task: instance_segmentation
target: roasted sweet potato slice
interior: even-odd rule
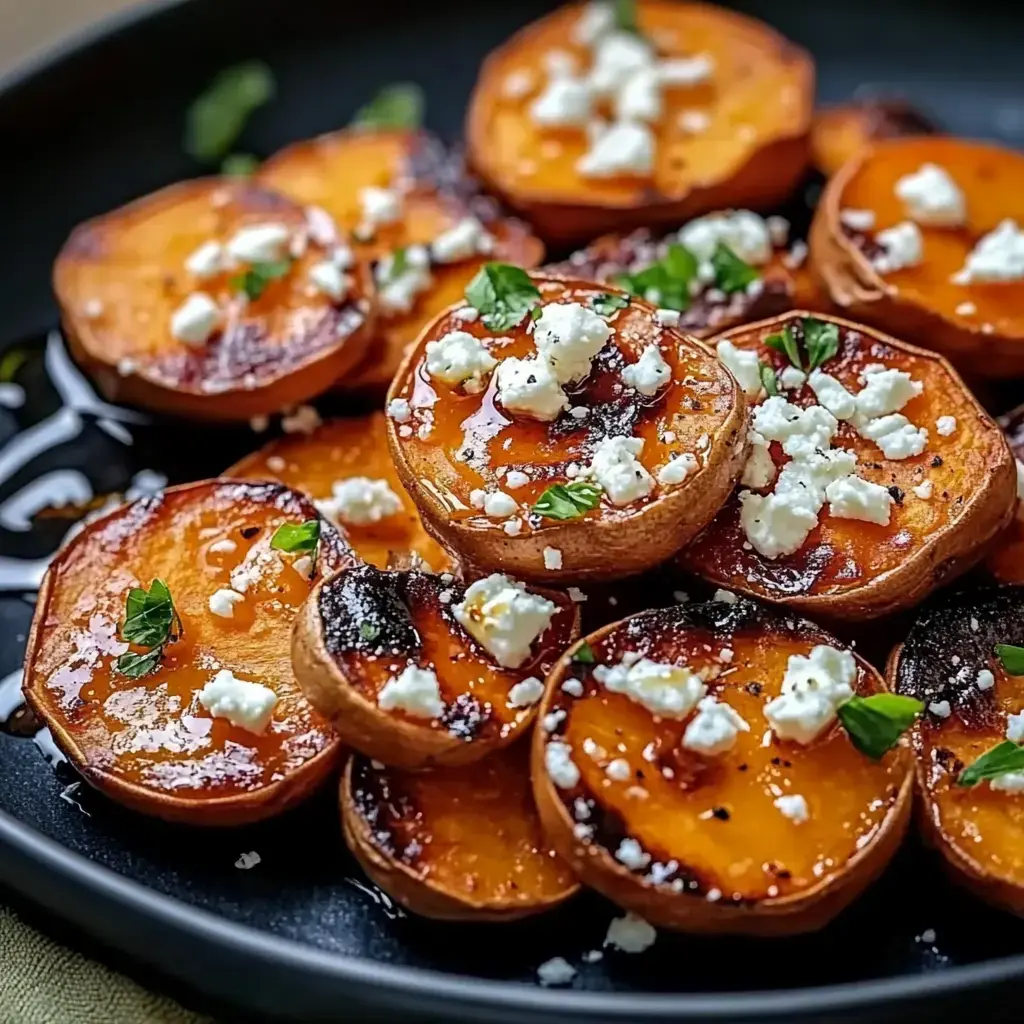
[[[88,526],[60,552],[44,578],[28,643],[24,685],[27,702],[51,731],[57,744],[88,783],[135,811],[196,825],[229,826],[270,817],[299,802],[331,772],[338,760],[339,740],[328,722],[304,699],[291,669],[290,650],[292,619],[312,588],[311,580],[355,561],[343,539],[330,523],[322,522],[315,555],[286,553],[271,545],[279,526],[318,520],[310,500],[280,485],[220,480],[185,485],[126,505]],[[169,625],[167,642],[139,633],[133,588],[152,589],[143,618]],[[166,585],[173,608],[155,599],[156,580]]]
[[[425,917],[446,920],[502,922],[527,917],[558,906],[579,891],[579,885],[568,866],[546,847],[530,788],[528,746],[521,744],[495,753],[471,766],[437,768],[415,772],[386,767],[357,754],[349,758],[341,788],[342,822],[347,843],[369,877],[402,906]]]
[[[523,308],[520,323],[492,329],[473,307],[452,308],[426,327],[391,388],[389,410],[400,409],[402,423],[391,417],[389,437],[399,476],[418,505],[426,528],[465,563],[484,571],[505,571],[525,579],[563,582],[628,576],[662,562],[696,534],[722,505],[745,459],[745,402],[734,381],[703,344],[670,328],[653,307],[620,291],[580,281],[524,275],[525,301],[537,303],[529,316]],[[453,336],[479,360],[480,372],[457,384],[441,358]]]
[[[811,134],[811,151],[814,165],[825,177],[832,177],[846,163],[875,142],[890,139],[938,134],[940,130],[937,124],[907,101],[899,98],[879,96],[865,98],[840,105],[823,108],[815,112]]]
[[[131,402],[163,412],[211,420],[243,420],[272,413],[318,394],[362,359],[372,334],[372,281],[366,267],[341,268],[333,259],[330,247],[315,241],[303,208],[275,192],[237,180],[204,179],[171,186],[76,228],[62,250],[54,268],[54,283],[71,351],[111,400]]]
[[[359,260],[379,265],[396,251],[419,245],[431,250],[431,243],[467,219],[476,218],[486,234],[474,249],[449,262],[442,262],[430,251],[429,283],[407,298],[390,302],[386,280],[382,282],[377,338],[361,364],[339,380],[338,387],[384,392],[391,381],[407,348],[425,324],[457,299],[487,256],[529,267],[536,266],[543,256],[543,246],[521,222],[503,217],[494,202],[476,194],[459,161],[426,133],[349,129],[291,145],[268,160],[259,173],[259,181],[300,202],[326,211]],[[380,225],[371,235],[364,232],[364,189],[394,190],[401,198],[401,213],[394,222]]]
[[[763,23],[717,6],[661,0],[641,0],[635,5],[638,34],[616,27],[612,4],[570,4],[524,28],[485,60],[471,101],[466,128],[469,162],[494,192],[527,217],[544,240],[575,244],[607,231],[627,231],[639,225],[670,225],[711,210],[732,207],[764,208],[784,200],[799,181],[807,164],[815,74],[810,56]]]
[[[996,645],[1024,645],[1024,588],[1006,587],[962,592],[945,596],[923,609],[902,646],[894,652],[889,664],[888,683],[896,692],[922,699],[928,708],[912,732],[918,789],[922,797],[920,818],[925,837],[943,856],[956,877],[988,902],[1024,915],[1024,809],[1022,801],[1024,759],[1013,746],[1022,740],[1024,681],[1018,665],[1009,660],[1005,668]],[[1004,756],[981,758],[1002,743]]]
[[[1010,521],[1016,504],[1015,464],[1000,430],[942,357],[839,318],[794,313],[745,327],[717,340],[722,355],[726,341],[741,353],[755,353],[778,396],[768,397],[762,388],[752,420],[754,448],[740,487],[714,521],[680,556],[678,563],[717,585],[836,620],[873,618],[915,605],[932,590],[983,558],[987,543]],[[824,358],[818,371],[802,385],[789,356],[768,344],[793,347],[806,371],[810,358]]]
[[[323,582],[313,592],[296,623],[293,647],[293,670],[311,703],[333,722],[345,742],[357,750],[384,763],[405,768],[468,764],[515,740],[531,725],[542,690],[540,680],[578,632],[579,619],[575,604],[563,592],[528,590],[500,574],[467,586],[447,574],[437,575],[411,570],[389,571],[361,565]]]
[[[812,269],[823,281],[833,301],[851,317],[913,339],[945,355],[966,374],[990,377],[1020,376],[1024,371],[1024,270],[1012,252],[1024,244],[1017,229],[1024,221],[1024,196],[1018,186],[1024,171],[1024,155],[993,145],[937,136],[880,142],[849,163],[828,184],[816,212],[810,235]]]
[[[995,542],[986,560],[985,567],[1000,583],[1024,584],[1024,510],[1018,501],[1017,514]],[[1003,430],[1017,463],[1018,483],[1018,500],[1024,490],[1024,415],[1024,406],[1020,406],[999,418],[998,423]]]
[[[545,835],[586,884],[655,925],[701,933],[791,934],[821,928],[881,873],[902,839],[911,810],[912,766],[907,746],[876,750],[878,761],[860,752],[836,718],[843,701],[876,693],[884,687],[878,674],[815,624],[741,600],[690,605],[636,615],[597,631],[561,659],[549,677],[531,767],[535,794]],[[826,703],[798,739],[780,725],[782,695],[795,685],[809,687]]]
[[[364,561],[384,569],[415,556],[428,566],[440,572],[450,566],[449,556],[424,530],[415,505],[402,487],[388,451],[385,416],[380,412],[368,416],[328,420],[309,435],[291,434],[277,438],[228,469],[224,475],[238,479],[277,480],[312,497],[324,515],[343,528],[354,551]]]

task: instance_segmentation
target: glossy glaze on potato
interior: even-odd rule
[[[710,82],[664,90],[664,114],[652,128],[657,140],[653,176],[624,175],[600,179],[581,177],[575,166],[588,148],[587,134],[582,128],[550,129],[535,126],[528,109],[546,82],[545,56],[554,50],[567,52],[584,73],[590,64],[590,52],[574,40],[574,29],[586,6],[571,3],[527,26],[490,54],[482,67],[467,117],[466,137],[470,164],[493,190],[529,218],[544,239],[574,244],[608,231],[627,231],[642,224],[667,226],[711,210],[732,207],[766,208],[785,199],[799,181],[806,164],[815,75],[809,55],[763,23],[717,6],[661,0],[641,0],[635,5],[639,33],[652,41],[660,59],[710,55],[716,66]],[[529,75],[526,95],[510,94],[506,85],[510,75]],[[681,115],[695,110],[706,117],[706,125],[694,133]]]
[[[808,654],[815,645],[842,646],[834,637],[807,621],[741,600],[691,605],[636,615],[586,637],[595,665],[564,658],[549,678],[543,709],[545,727],[534,736],[533,778],[543,824],[556,849],[573,864],[582,881],[658,925],[696,931],[787,933],[820,928],[881,870],[902,838],[910,808],[910,760],[907,749],[897,746],[876,763],[855,749],[845,731],[835,723],[808,746],[776,738],[763,714],[764,704],[778,696],[789,657]],[[594,666],[617,664],[629,652],[657,661],[684,665],[706,678],[708,693],[729,704],[750,726],[727,752],[710,757],[681,747],[687,721],[658,717],[625,694],[612,692],[594,678]],[[568,744],[581,779],[572,789],[556,788],[544,765],[545,746],[552,741]],[[802,794],[808,807],[808,819],[797,824],[773,804],[779,796]],[[651,860],[643,867],[626,867],[615,855],[624,839],[635,839]],[[864,662],[859,662],[855,689],[861,696],[882,690],[882,679]],[[609,777],[608,764],[620,758],[628,762],[628,778]],[[566,692],[565,682],[574,678],[583,689],[579,698]]]
[[[572,406],[589,410],[582,420],[565,411],[551,423],[509,413],[497,402],[496,371],[482,392],[472,395],[430,377],[425,366],[425,345],[453,330],[464,330],[486,341],[496,359],[534,355],[530,317],[512,330],[496,334],[479,321],[464,322],[453,308],[426,328],[391,389],[389,399],[406,398],[414,409],[412,424],[389,423],[389,438],[399,475],[418,505],[427,529],[476,567],[544,581],[623,577],[658,564],[678,549],[714,515],[740,471],[745,453],[745,403],[734,380],[702,343],[659,325],[652,306],[635,299],[608,319],[614,333],[594,359],[590,375],[566,389]],[[541,517],[529,511],[549,486],[571,481],[569,466],[587,466],[595,448],[604,438],[617,435],[640,437],[646,442],[638,459],[652,476],[675,455],[694,454],[700,466],[679,485],[659,485],[649,496],[620,508],[603,498],[596,507],[567,522]],[[531,481],[514,491],[523,527],[515,537],[505,532],[502,519],[485,516],[470,500],[473,490],[501,489],[503,472],[525,470]],[[649,399],[622,386],[620,372],[654,342],[673,372],[670,382]],[[587,282],[535,276],[544,304],[560,302],[587,304],[610,290]],[[544,547],[562,552],[561,568],[550,569],[542,556]]]
[[[232,825],[273,815],[302,797],[332,769],[338,753],[338,740],[329,723],[304,698],[291,671],[290,650],[292,620],[314,584],[293,565],[295,557],[272,550],[269,543],[278,526],[317,518],[309,500],[279,485],[224,481],[185,485],[123,507],[83,529],[56,558],[43,582],[26,657],[25,692],[29,704],[51,731],[56,742],[89,783],[136,810],[172,820],[207,825]],[[118,637],[130,587],[149,587],[154,577],[166,581],[183,625],[182,637],[167,647],[158,670],[137,680],[117,672],[114,661],[130,647]],[[269,727],[260,735],[214,717],[198,702],[197,694],[220,668],[273,689],[279,698]],[[208,600],[217,589],[230,587],[232,570],[244,565],[257,567],[256,579],[229,620],[212,614]],[[318,576],[352,562],[351,552],[330,524],[324,522],[315,567]],[[224,539],[236,544],[231,553],[210,549]]]
[[[494,753],[472,766],[437,768],[415,772],[386,767],[357,754],[350,758],[342,781],[342,819],[348,844],[370,877],[403,906],[418,914],[438,919],[506,921],[539,913],[562,903],[578,890],[578,884],[567,864],[552,853],[543,837],[530,786],[528,746],[521,744]]]
[[[863,437],[848,423],[842,422],[832,444],[858,454],[857,475],[890,489],[893,500],[888,526],[828,515],[827,504],[819,514],[819,525],[795,554],[769,559],[745,545],[737,490],[717,518],[680,556],[679,564],[722,587],[837,618],[870,618],[912,605],[983,556],[986,543],[1009,521],[1016,503],[1014,464],[1000,431],[943,358],[864,327],[818,314],[840,326],[840,352],[821,367],[855,393],[861,389],[860,374],[870,363],[903,370],[925,386],[901,411],[913,425],[928,428],[928,445],[921,455],[899,460],[887,460],[876,443]],[[793,314],[745,327],[727,336],[737,348],[758,350],[761,359],[779,372],[790,363],[785,355],[767,347],[763,341],[780,330]],[[813,391],[806,385],[784,393],[788,401],[803,408],[817,403]],[[939,435],[935,424],[941,415],[955,416],[957,426],[950,436]],[[922,499],[913,488],[931,482],[932,496]],[[770,445],[777,467],[787,461],[777,444]]]
[[[277,438],[228,469],[224,475],[238,479],[276,480],[319,501],[331,497],[333,484],[354,477],[384,480],[402,502],[402,510],[373,523],[339,522],[358,558],[380,568],[386,568],[413,556],[423,559],[430,568],[440,571],[450,567],[449,556],[424,530],[415,506],[400,483],[388,450],[384,413],[377,412],[364,417],[342,418],[326,421],[309,435],[291,434]]]
[[[1024,584],[1024,519],[1021,504],[1018,503],[1017,514],[994,543],[985,563],[985,568],[999,583]],[[998,419],[1019,467],[1024,456],[1024,405],[1002,416]],[[1018,483],[1018,496],[1022,485]]]
[[[307,698],[330,719],[349,746],[388,764],[411,767],[433,764],[461,764],[476,760],[518,738],[533,721],[537,706],[510,707],[509,690],[528,677],[543,677],[579,631],[575,605],[564,593],[533,589],[559,606],[549,625],[531,645],[531,656],[516,668],[503,668],[460,624],[451,610],[465,597],[466,585],[450,576],[413,571],[383,571],[371,566],[358,566],[325,581],[313,593],[296,626],[292,663]],[[384,710],[378,704],[382,688],[410,664],[435,671],[445,711],[436,719],[419,717],[399,708]]]
[[[490,258],[527,267],[537,266],[543,255],[543,246],[522,222],[502,217],[496,203],[480,195],[459,161],[426,133],[394,131],[370,132],[352,129],[293,144],[273,156],[260,169],[258,181],[298,201],[325,210],[360,260],[371,263],[412,244],[426,245],[467,216],[476,216],[496,240]],[[485,259],[483,255],[449,264],[435,264],[431,269],[433,284],[428,291],[418,296],[410,313],[380,313],[376,338],[362,362],[337,382],[342,389],[385,390],[390,383],[409,344],[415,340],[424,324],[458,299]],[[403,191],[403,216],[395,223],[380,226],[371,239],[361,239],[357,230],[362,219],[361,189],[372,186]]]
[[[372,330],[372,282],[365,267],[349,271],[351,288],[340,304],[310,285],[310,267],[327,258],[328,248],[311,238],[304,209],[280,194],[254,184],[231,179],[205,179],[173,185],[76,228],[61,251],[54,268],[54,284],[72,352],[112,400],[133,402],[167,412],[206,419],[241,420],[272,413],[321,393],[334,378],[350,370],[366,353]],[[246,263],[201,281],[184,266],[189,257],[210,240],[224,244],[240,229],[266,223],[281,224],[290,229],[297,256],[284,276],[270,281],[258,299],[247,299],[236,281]],[[208,294],[222,309],[222,326],[205,345],[190,346],[171,335],[171,316],[195,291]]]

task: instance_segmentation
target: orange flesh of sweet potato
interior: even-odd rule
[[[328,212],[360,260],[377,260],[396,250],[414,244],[426,245],[467,216],[479,216],[495,240],[493,252],[486,257],[526,267],[536,266],[544,254],[542,244],[520,222],[501,217],[492,202],[470,202],[458,192],[450,157],[446,159],[423,133],[367,132],[348,130],[289,146],[266,162],[259,174],[259,181],[302,203],[319,207]],[[385,389],[397,370],[405,350],[427,322],[462,297],[465,287],[485,260],[480,256],[450,264],[439,264],[431,268],[432,288],[418,296],[409,314],[380,312],[377,338],[359,366],[338,382],[343,389]],[[380,226],[371,241],[360,241],[351,237],[362,221],[361,190],[369,186],[408,188],[399,222]]]
[[[581,73],[589,69],[591,52],[574,41],[574,28],[585,6],[569,4],[523,29],[486,59],[471,102],[466,131],[470,162],[492,188],[530,219],[543,237],[576,242],[604,231],[628,229],[639,223],[674,223],[716,208],[770,205],[786,197],[804,170],[813,99],[813,65],[809,56],[763,23],[712,5],[643,0],[637,4],[638,31],[652,42],[660,59],[708,55],[716,64],[711,80],[702,84],[664,89],[664,114],[652,128],[657,140],[653,175],[597,179],[580,176],[575,166],[590,146],[584,128],[542,128],[533,122],[529,108],[546,83],[545,57],[554,50],[570,53]],[[529,90],[522,96],[507,87],[512,76],[528,75]],[[703,115],[708,127],[696,132],[686,126],[686,113]]]
[[[840,325],[840,352],[821,367],[854,393],[861,389],[860,374],[870,363],[903,370],[925,386],[901,411],[912,424],[929,429],[928,445],[922,455],[897,461],[885,459],[876,443],[860,436],[849,423],[841,423],[832,445],[858,454],[857,476],[896,490],[888,526],[829,516],[827,504],[819,514],[819,525],[796,554],[768,560],[753,549],[746,550],[737,491],[711,525],[680,555],[680,565],[720,585],[766,599],[819,608],[825,615],[876,614],[921,599],[925,592],[908,593],[900,572],[920,556],[933,559],[929,589],[971,563],[966,552],[961,565],[942,565],[948,554],[934,551],[954,531],[978,558],[985,543],[1010,516],[1015,498],[1012,461],[1000,432],[942,358],[845,321],[823,317]],[[738,348],[758,350],[762,360],[780,372],[790,361],[764,344],[794,313],[732,332],[728,337]],[[788,401],[804,408],[817,402],[807,385],[785,393]],[[870,585],[879,587],[889,578],[886,593],[863,607],[857,592]],[[954,415],[957,427],[950,436],[941,436],[935,427],[939,415]],[[920,498],[913,489],[929,481],[932,486],[931,498]],[[787,460],[777,444],[770,446],[777,468]]]
[[[713,756],[688,750],[680,745],[687,722],[658,717],[623,693],[612,692],[594,678],[592,666],[563,659],[551,677],[542,712],[558,721],[553,733],[535,737],[534,782],[556,796],[560,809],[556,831],[589,860],[596,846],[613,858],[624,838],[635,839],[651,861],[640,869],[613,861],[625,884],[640,886],[645,875],[656,875],[651,901],[735,905],[794,898],[846,872],[852,860],[891,823],[911,768],[907,749],[898,746],[876,762],[855,749],[844,729],[834,723],[808,746],[774,737],[762,709],[778,695],[790,656],[808,654],[818,643],[836,647],[838,641],[808,621],[763,614],[744,622],[752,605],[711,603],[707,618],[700,607],[649,612],[604,629],[588,638],[597,665],[615,665],[630,651],[659,662],[682,664],[707,677],[708,693],[729,704],[749,724],[749,732],[740,732],[732,749]],[[549,786],[541,755],[548,738],[569,744],[581,779],[571,790]],[[773,804],[777,797],[803,795],[808,809],[807,820],[797,824]],[[860,661],[855,690],[862,695],[882,690],[881,678]],[[581,681],[583,696],[571,698],[562,687],[569,677]],[[607,766],[620,758],[628,763],[628,777],[621,778]],[[574,820],[584,827],[578,835],[564,834]],[[552,838],[551,822],[541,801],[542,819]],[[589,813],[580,814],[580,799],[589,802]]]
[[[995,543],[985,563],[986,569],[1001,583],[1024,584],[1024,521],[1021,507],[1018,503],[1017,514]],[[1019,463],[1024,455],[1024,407],[1019,407],[999,419],[1013,454]]]
[[[54,282],[72,350],[112,399],[134,401],[168,412],[213,419],[244,419],[273,412],[321,393],[332,378],[354,366],[366,351],[371,329],[368,300],[373,285],[364,267],[349,272],[350,290],[340,305],[310,285],[309,270],[328,255],[324,248],[309,240],[304,209],[280,195],[250,183],[205,179],[172,186],[76,228],[55,263]],[[186,269],[186,260],[207,241],[227,243],[239,229],[265,223],[284,224],[304,250],[284,276],[269,282],[260,298],[246,301],[236,281],[247,263],[202,281]],[[195,292],[207,293],[222,309],[222,328],[203,346],[190,346],[171,335],[171,315]]]
[[[89,782],[136,809],[171,819],[203,824],[231,824],[267,816],[323,778],[334,762],[339,742],[329,724],[304,698],[293,676],[290,658],[291,621],[313,584],[291,565],[296,556],[271,551],[270,540],[279,525],[317,518],[309,500],[279,485],[221,481],[188,484],[125,506],[86,528],[55,558],[42,587],[26,659],[25,692],[31,707],[51,729],[56,741]],[[130,648],[118,638],[128,591],[133,586],[149,587],[154,577],[166,581],[183,626],[182,637],[166,647],[156,672],[134,680],[115,670],[116,657]],[[271,723],[261,735],[210,716],[196,695],[220,668],[273,689],[278,698]],[[245,563],[256,575],[230,620],[211,613],[208,602],[215,590],[230,587],[232,571]],[[321,574],[351,563],[351,553],[333,527],[324,522],[315,567]],[[234,551],[211,551],[212,545],[231,539]]]
[[[361,841],[370,845],[383,869],[371,873],[394,897],[414,911],[430,913],[433,893],[478,912],[529,913],[559,903],[577,890],[576,878],[562,860],[552,855],[543,837],[530,786],[527,745],[520,745],[495,752],[482,761],[466,767],[445,767],[413,772],[373,765],[370,760],[355,754],[347,774],[343,805],[349,827],[359,831]],[[425,908],[416,896],[426,889]],[[405,876],[396,884],[395,873]]]
[[[309,435],[292,434],[280,437],[244,458],[226,471],[225,475],[237,479],[277,480],[318,500],[330,498],[334,482],[357,476],[385,480],[402,502],[402,510],[375,523],[356,524],[344,522],[340,524],[355,552],[362,560],[383,569],[394,563],[396,556],[416,554],[437,572],[449,567],[451,561],[444,551],[424,530],[414,503],[402,487],[388,451],[385,415],[377,412],[364,417],[329,420]]]

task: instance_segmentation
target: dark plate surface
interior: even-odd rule
[[[330,791],[285,819],[225,834],[171,829],[127,813],[78,787],[64,765],[52,769],[39,741],[17,736],[11,719],[0,733],[0,881],[9,883],[106,940],[209,993],[276,1014],[327,1020],[354,1003],[476,1020],[621,1020],[777,1017],[860,1009],[866,1019],[909,1016],[906,1000],[943,1000],[958,989],[974,1008],[998,995],[994,984],[1024,975],[1024,926],[961,893],[943,879],[934,858],[911,841],[879,884],[822,935],[767,943],[662,937],[648,954],[580,965],[581,954],[600,945],[613,908],[592,896],[542,920],[497,928],[432,924],[403,916],[359,874],[341,839]],[[151,470],[175,482],[214,474],[262,441],[251,433],[146,421],[102,406],[67,358],[55,326],[48,271],[56,251],[75,222],[196,170],[180,149],[183,110],[214,71],[241,58],[263,57],[278,75],[279,99],[255,117],[240,148],[266,155],[284,143],[341,125],[382,83],[409,78],[426,86],[429,126],[454,140],[480,57],[516,27],[551,6],[537,0],[492,4],[393,2],[386,7],[319,0],[194,0],[157,6],[8,82],[0,98],[0,220],[7,258],[0,279],[0,348],[22,347],[29,358],[17,375],[28,396],[23,408],[0,408],[0,675],[17,670],[31,614],[35,581],[72,520],[26,520],[45,498],[82,499],[152,483]],[[1022,17],[1010,5],[979,3],[954,7],[861,0],[824,4],[764,0],[743,5],[812,49],[819,60],[820,97],[831,102],[861,91],[902,93],[955,132],[1019,142],[1024,138],[1024,76],[1018,56]],[[557,954],[582,967],[573,992],[532,988],[537,965]],[[0,684],[0,721],[10,717],[18,677]],[[251,871],[234,867],[239,855],[252,850],[262,859]]]

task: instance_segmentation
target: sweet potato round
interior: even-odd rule
[[[362,262],[375,261],[395,250],[414,244],[426,245],[467,216],[477,216],[495,240],[492,258],[526,267],[536,266],[543,257],[543,246],[522,222],[502,216],[492,200],[477,196],[459,161],[426,133],[394,131],[369,132],[350,128],[288,146],[269,159],[259,171],[258,181],[300,202],[326,210]],[[414,341],[424,324],[461,297],[465,287],[483,263],[483,257],[432,266],[433,287],[419,296],[409,314],[379,312],[376,338],[361,362],[337,382],[340,389],[384,392],[392,380],[408,345]],[[381,227],[369,242],[352,237],[362,218],[360,191],[369,186],[397,188],[405,194],[402,219]]]
[[[172,821],[198,825],[231,826],[271,817],[304,799],[333,769],[338,761],[339,740],[328,722],[304,698],[292,672],[290,657],[291,621],[313,584],[290,565],[294,555],[278,556],[268,545],[278,525],[317,518],[316,510],[306,498],[279,485],[220,480],[184,485],[120,508],[88,526],[61,551],[44,577],[27,648],[24,690],[29,705],[50,730],[58,746],[88,783],[131,809]],[[135,680],[116,672],[113,660],[129,648],[118,638],[129,588],[164,579],[183,623],[183,636],[167,648],[158,671]],[[221,667],[273,689],[279,698],[270,726],[259,736],[207,713],[195,696]],[[214,590],[228,586],[231,571],[246,562],[263,570],[230,621],[212,614],[207,603]],[[328,573],[354,561],[347,545],[331,524],[324,521],[315,564],[316,574]],[[228,538],[237,545],[233,552],[210,551],[211,545]]]
[[[814,89],[814,67],[809,55],[763,23],[722,7],[668,0],[639,0],[636,9],[639,32],[653,41],[661,58],[708,54],[716,64],[711,83],[665,91],[665,113],[654,129],[658,147],[651,177],[623,176],[599,180],[580,176],[575,165],[588,148],[583,128],[544,130],[534,125],[528,110],[545,76],[544,58],[551,50],[567,51],[581,66],[590,60],[588,51],[574,41],[574,29],[586,6],[572,3],[524,28],[488,56],[483,64],[467,115],[466,136],[470,164],[491,189],[527,218],[545,241],[574,244],[608,231],[627,231],[639,225],[669,225],[714,209],[733,207],[766,208],[785,200],[799,181],[807,164]],[[694,133],[679,116],[695,108],[706,117],[706,126]],[[530,83],[525,95],[510,95],[505,82],[526,73]]]
[[[375,764],[359,754],[349,757],[341,787],[342,824],[347,844],[371,880],[405,908],[419,915],[437,920],[508,922],[540,913],[564,903],[580,889],[569,867],[546,847],[530,788],[528,746],[522,744],[496,752],[474,765],[410,772]]]
[[[944,358],[873,330],[819,313],[817,318],[840,326],[840,352],[822,367],[855,393],[860,387],[859,375],[869,363],[903,370],[924,384],[924,391],[901,410],[913,424],[929,428],[928,446],[921,455],[896,461],[884,458],[879,447],[843,422],[833,444],[858,454],[858,475],[891,489],[894,499],[889,526],[829,516],[823,508],[818,525],[797,553],[770,560],[745,547],[737,491],[714,521],[679,557],[679,565],[720,586],[834,620],[875,618],[919,603],[928,593],[982,559],[989,541],[1011,520],[1016,503],[1015,465],[1001,432]],[[789,364],[785,356],[765,346],[764,340],[784,327],[788,319],[807,315],[795,312],[732,332],[728,337],[738,348],[758,350],[762,360],[778,370]],[[817,401],[807,385],[785,396],[794,404],[805,407]],[[935,422],[942,415],[955,416],[956,428],[950,436],[939,435]],[[921,498],[913,488],[931,481],[931,496]],[[775,462],[785,458],[773,444]]]
[[[403,504],[400,511],[375,523],[339,522],[358,558],[383,569],[412,556],[420,557],[432,570],[441,571],[450,567],[449,556],[424,530],[415,506],[400,483],[388,450],[384,413],[377,412],[366,416],[328,420],[309,435],[289,434],[273,440],[226,470],[225,476],[238,479],[277,480],[319,501],[331,497],[334,482],[358,476],[385,480]]]
[[[930,707],[912,730],[921,827],[927,841],[941,854],[954,877],[987,901],[1018,914],[1024,914],[1024,807],[1018,794],[993,790],[986,780],[969,789],[956,783],[962,769],[1006,738],[1007,717],[1024,709],[1024,678],[1008,675],[993,651],[996,643],[1024,645],[1024,588],[1006,587],[962,592],[937,601],[922,611],[902,645],[893,651],[888,668],[889,688],[922,700]],[[994,686],[979,688],[978,673],[985,668],[994,675]]]
[[[552,424],[507,414],[495,401],[495,374],[481,394],[468,395],[430,377],[425,370],[425,345],[456,329],[496,341],[482,321],[463,322],[452,307],[426,327],[395,380],[387,398],[408,398],[417,417],[429,410],[431,427],[422,438],[415,424],[389,423],[389,441],[399,476],[417,504],[427,530],[468,565],[483,571],[506,571],[519,578],[560,583],[577,580],[623,578],[663,562],[707,524],[722,505],[742,469],[746,451],[745,400],[735,381],[701,342],[658,324],[652,306],[635,298],[609,321],[615,332],[597,356],[589,377],[571,389],[572,404],[590,410],[582,421],[565,411]],[[568,482],[568,466],[589,463],[592,450],[606,435],[630,434],[646,441],[639,460],[652,475],[675,454],[696,454],[700,467],[679,484],[657,487],[652,496],[618,508],[604,500],[580,517],[564,521],[523,514],[520,533],[509,536],[500,520],[472,507],[474,489],[501,488],[504,470],[525,469],[532,480],[513,492],[522,513],[530,508],[550,485]],[[621,390],[620,371],[654,342],[673,371],[671,381],[651,400]],[[622,291],[585,282],[534,275],[545,305],[565,300],[585,304],[599,296]],[[535,351],[527,320],[499,338],[494,351],[502,357],[526,357]],[[552,568],[544,555],[549,548],[561,553],[560,566]],[[470,448],[476,457],[472,466],[458,456]]]
[[[303,402],[321,392],[363,358],[373,331],[372,280],[366,267],[350,270],[351,289],[340,304],[310,286],[309,268],[326,258],[327,250],[310,239],[304,209],[267,188],[235,180],[204,179],[176,184],[77,227],[61,251],[54,267],[54,284],[71,352],[108,398],[187,417],[211,420],[245,420]],[[301,253],[284,277],[270,281],[261,297],[247,302],[234,280],[246,265],[200,281],[185,268],[185,261],[207,241],[227,242],[240,228],[268,222],[286,225]],[[172,314],[194,292],[205,292],[222,307],[223,326],[204,346],[194,347],[174,338],[170,326]]]
[[[989,377],[1020,376],[1024,370],[1024,281],[959,285],[950,281],[980,238],[1008,218],[1024,224],[1024,198],[1018,185],[1024,173],[1024,155],[998,146],[939,136],[884,141],[862,152],[828,183],[812,223],[810,242],[812,268],[844,314],[935,349],[968,374]],[[908,218],[893,188],[900,177],[917,171],[926,161],[944,167],[965,195],[967,216],[965,228],[921,227],[924,260],[918,265],[881,275],[870,260],[877,251],[876,233]],[[876,215],[872,232],[857,231],[844,224],[840,213],[847,209],[870,210]]]
[[[687,720],[661,719],[623,693],[611,692],[594,678],[594,665],[564,655],[549,677],[542,710],[553,731],[536,731],[531,774],[542,825],[555,850],[570,863],[583,883],[656,925],[696,933],[785,935],[821,929],[881,873],[902,840],[910,815],[913,777],[909,749],[900,744],[876,762],[856,750],[843,728],[834,724],[808,746],[775,738],[762,712],[763,704],[778,695],[789,657],[806,654],[816,645],[843,647],[834,637],[811,623],[740,599],[737,603],[712,602],[638,614],[586,637],[595,665],[617,664],[626,653],[687,666],[707,678],[709,692],[738,712],[749,725],[728,751],[709,757],[681,746]],[[567,744],[579,776],[574,786],[560,787],[546,768],[545,752],[550,742]],[[803,795],[809,812],[803,823],[788,819],[773,801],[783,795]],[[866,662],[859,660],[856,691],[863,696],[883,689],[882,679]],[[611,761],[626,760],[629,773],[608,771]],[[628,856],[617,856],[628,839],[639,845]],[[579,698],[566,693],[564,683],[576,679]]]
[[[395,767],[410,768],[469,764],[514,741],[530,727],[536,714],[536,706],[512,707],[508,702],[510,689],[525,678],[543,676],[579,630],[579,612],[565,593],[532,589],[560,606],[549,626],[534,643],[530,658],[517,668],[503,668],[461,627],[450,609],[464,598],[465,586],[448,575],[441,576],[415,571],[385,571],[362,565],[339,574],[316,587],[295,621],[292,654],[294,672],[310,702],[333,723],[346,744],[370,757]],[[381,709],[378,696],[390,679],[412,664],[436,671],[444,712],[436,719],[417,717],[399,709]]]

